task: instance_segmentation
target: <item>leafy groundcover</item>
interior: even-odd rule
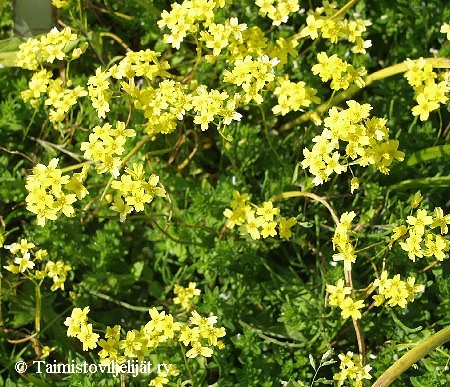
[[[48,9],[54,26],[39,34],[33,30],[43,16],[37,13],[20,20],[19,2],[0,1],[0,260],[0,378],[5,386],[360,386],[450,386],[450,268],[449,264],[450,186],[450,9],[446,0],[348,1],[247,0],[123,1],[53,0]]]

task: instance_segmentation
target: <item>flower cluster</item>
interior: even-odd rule
[[[160,344],[168,342],[179,342],[191,347],[186,353],[187,358],[194,358],[198,356],[212,357],[214,347],[223,348],[224,344],[220,339],[226,335],[225,328],[215,326],[218,320],[216,316],[203,317],[195,310],[191,312],[191,317],[185,322],[174,321],[174,317],[164,311],[159,312],[156,307],[149,310],[150,320],[138,329],[127,330],[122,337],[122,326],[107,327],[103,338],[98,334],[93,332],[92,324],[88,323],[87,315],[89,311],[89,306],[83,309],[77,308],[73,309],[71,316],[66,318],[64,324],[68,327],[67,332],[68,337],[76,337],[82,342],[84,351],[100,347],[99,355],[103,364],[113,361],[119,364],[123,363],[130,359],[136,358],[141,361],[153,353]]]
[[[252,100],[259,104],[263,103],[263,98],[260,93],[267,84],[273,82],[275,78],[274,72],[274,68],[279,62],[277,58],[270,59],[267,55],[263,55],[254,60],[250,55],[242,59],[237,59],[234,63],[233,71],[223,70],[223,78],[224,82],[234,84],[243,88],[244,94],[242,98],[243,102],[247,104]]]
[[[200,290],[196,288],[196,282],[190,282],[186,288],[176,284],[174,288],[174,292],[176,296],[173,300],[174,304],[180,304],[183,309],[188,310],[192,308],[192,299],[196,296],[200,295]]]
[[[438,109],[440,104],[444,104],[449,100],[447,95],[450,91],[450,86],[447,81],[434,72],[432,65],[423,58],[420,58],[416,60],[407,59],[405,63],[408,69],[404,74],[404,76],[408,81],[409,84],[413,87],[415,94],[414,98],[418,104],[412,108],[412,114],[419,117],[421,121],[427,121],[430,112]]]
[[[126,142],[126,137],[136,137],[136,132],[132,129],[125,129],[125,122],[117,121],[115,129],[108,123],[106,123],[102,126],[97,126],[93,128],[92,132],[89,136],[89,141],[81,143],[80,149],[84,152],[84,158],[100,162],[96,169],[98,173],[110,172],[113,177],[117,178],[120,173],[120,168],[123,160],[118,156],[122,155],[125,150],[124,146]]]
[[[226,0],[185,0],[180,4],[174,2],[171,6],[171,11],[168,13],[165,9],[161,14],[161,20],[158,21],[158,27],[161,29],[166,27],[170,30],[171,34],[164,34],[163,41],[166,43],[171,44],[173,48],[179,49],[181,43],[187,35],[197,32],[201,24],[208,26],[214,21],[214,8],[222,8],[225,6]]]
[[[90,310],[89,306],[83,309],[77,308],[73,309],[71,316],[66,318],[64,325],[68,326],[67,335],[70,337],[76,337],[82,342],[84,351],[96,348],[99,337],[99,334],[93,332],[92,324],[88,324],[88,318],[87,316]]]
[[[366,379],[370,380],[372,377],[369,373],[372,368],[370,365],[363,366],[362,359],[361,355],[355,354],[349,350],[346,354],[339,354],[338,356],[341,362],[340,367],[340,372],[335,374],[333,378],[335,380],[338,382],[337,387],[343,386],[345,381],[348,380],[352,381],[352,385],[355,387],[362,387],[362,380]]]
[[[237,103],[239,100],[238,95],[230,97],[226,92],[220,92],[215,89],[208,91],[206,85],[199,85],[190,93],[187,85],[171,80],[164,80],[156,87],[148,86],[144,88],[137,88],[134,83],[134,79],[130,78],[128,83],[123,81],[121,85],[124,91],[132,97],[136,108],[144,111],[145,116],[148,120],[145,130],[150,135],[154,135],[158,133],[169,133],[176,129],[177,121],[182,121],[187,111],[193,111],[194,115],[194,123],[200,125],[202,130],[208,129],[209,124],[219,117],[224,125],[228,125],[234,120],[240,121],[241,113],[236,112]],[[136,74],[136,69],[134,69],[132,74]],[[124,73],[129,73],[129,70]]]
[[[222,50],[226,49],[230,44],[234,45],[243,43],[243,33],[247,28],[247,24],[239,24],[238,18],[234,17],[235,18],[226,19],[224,24],[211,23],[205,31],[201,31],[199,40],[205,43],[206,48],[212,49],[212,55],[206,55],[204,59],[213,64],[217,56],[221,55]]]
[[[165,197],[165,192],[163,188],[157,186],[159,180],[159,176],[152,174],[147,182],[145,179],[145,172],[142,164],[133,163],[133,169],[127,168],[125,170],[125,174],[122,174],[120,180],[115,180],[111,183],[111,187],[119,192],[115,195],[114,203],[111,208],[111,209],[120,213],[120,221],[123,222],[126,218],[126,216],[134,210],[137,212],[144,211],[144,204],[151,202],[155,196]]]
[[[70,79],[66,82],[60,77],[52,79],[53,73],[42,68],[45,63],[52,63],[56,60],[70,60],[77,59],[88,47],[87,43],[83,43],[78,48],[74,42],[78,39],[76,34],[72,33],[70,28],[64,28],[61,32],[54,28],[47,34],[38,39],[36,38],[30,38],[24,43],[20,45],[20,49],[18,53],[16,62],[17,66],[27,69],[36,71],[31,78],[28,84],[28,89],[21,92],[21,96],[25,102],[29,102],[35,109],[39,105],[41,95],[47,94],[44,104],[51,107],[49,114],[49,120],[54,124],[63,121],[72,106],[76,104],[79,97],[87,96],[87,92],[80,86],[70,89],[72,85]],[[72,50],[71,56],[67,53]]]
[[[391,238],[391,243],[397,240],[402,239],[399,243],[400,247],[407,253],[409,258],[414,262],[416,258],[421,258],[427,256],[433,256],[436,260],[441,261],[446,258],[446,254],[450,248],[450,242],[443,237],[448,233],[448,224],[450,224],[450,214],[445,215],[441,207],[435,207],[433,215],[429,215],[425,209],[418,209],[415,216],[411,215],[407,217],[406,222],[409,226],[401,225],[393,229],[393,234]],[[438,233],[431,231],[431,230],[438,228]]]
[[[242,115],[235,111],[239,96],[229,98],[229,95],[225,92],[220,92],[214,89],[208,92],[206,86],[202,85],[196,88],[196,90],[192,97],[192,107],[195,113],[194,119],[194,123],[200,125],[202,131],[208,129],[208,125],[215,119],[215,116],[222,116],[223,118],[222,122],[226,125],[230,124],[232,120],[240,121]]]
[[[367,48],[371,47],[371,41],[362,39],[362,34],[366,31],[366,27],[371,25],[371,21],[359,19],[350,21],[341,17],[332,17],[338,12],[336,8],[336,3],[324,2],[323,6],[309,11],[306,21],[306,25],[300,32],[301,37],[309,37],[314,40],[320,37],[327,39],[334,45],[341,39],[345,39],[354,44],[351,50],[355,53],[365,54]]]
[[[320,76],[322,81],[325,82],[331,79],[330,87],[336,91],[342,89],[346,90],[352,82],[361,88],[365,86],[364,80],[361,78],[367,73],[366,69],[362,67],[355,69],[352,65],[341,59],[335,54],[329,57],[324,51],[317,54],[318,64],[313,65],[311,69],[314,74]]]
[[[333,261],[344,261],[344,270],[351,270],[351,264],[356,262],[356,255],[354,247],[350,240],[349,231],[350,233],[352,227],[351,223],[356,215],[354,211],[349,212],[344,212],[340,218],[340,222],[336,225],[335,232],[333,238],[333,250],[338,249],[338,254],[333,254]]]
[[[139,88],[131,87],[127,84],[125,91],[133,97],[135,108],[143,111],[145,116],[148,121],[146,125],[145,130],[149,135],[153,136],[158,133],[162,133],[166,134],[172,132],[177,127],[177,121],[182,121],[187,111],[192,110],[192,97],[188,92],[188,86],[179,82],[171,80],[164,80],[156,87],[149,86]]]
[[[282,23],[286,23],[288,19],[290,13],[296,12],[300,9],[298,0],[256,0],[255,3],[260,9],[259,14],[263,16],[268,16],[273,22],[271,23],[275,26],[278,26]]]
[[[29,242],[25,239],[21,239],[20,243],[14,243],[10,245],[5,245],[4,248],[10,251],[15,257],[13,263],[2,267],[14,274],[23,274],[32,279],[40,281],[47,277],[53,280],[51,291],[54,291],[58,289],[64,290],[64,284],[66,280],[68,272],[71,270],[71,266],[60,260],[55,262],[48,259],[48,252],[44,249],[32,250],[35,246],[33,243]],[[37,265],[41,266],[42,270],[37,270]]]
[[[318,185],[329,180],[332,173],[340,174],[346,171],[349,165],[375,165],[379,171],[385,174],[389,174],[389,167],[394,160],[403,161],[404,153],[398,150],[399,141],[389,139],[389,130],[385,125],[388,120],[375,117],[369,118],[369,113],[372,108],[369,104],[360,104],[352,100],[347,101],[348,109],[339,110],[335,106],[329,110],[329,115],[324,121],[325,128],[321,134],[313,139],[314,144],[311,151],[306,148],[303,151],[304,159],[301,164],[304,169],[309,168],[310,173],[314,175],[313,184]],[[344,156],[339,152],[340,142],[347,142]],[[352,190],[358,186],[357,181],[352,181]]]
[[[46,219],[51,220],[56,220],[61,213],[68,217],[74,216],[75,211],[72,205],[76,200],[84,197],[88,192],[83,183],[86,178],[87,172],[87,167],[80,173],[74,174],[72,178],[66,175],[62,175],[62,170],[57,168],[58,162],[58,158],[53,158],[48,165],[38,164],[32,170],[32,175],[27,176],[25,187],[29,192],[26,198],[27,209],[37,215],[37,224],[41,226],[45,225]],[[64,192],[64,190],[71,191],[75,193]]]
[[[253,205],[249,203],[250,197],[248,194],[243,194],[233,191],[233,200],[231,204],[231,209],[224,209],[224,215],[227,219],[226,226],[230,229],[240,225],[239,230],[242,236],[248,234],[255,240],[261,237],[266,238],[270,236],[273,237],[277,235],[276,227],[278,226],[279,236],[283,239],[288,239],[293,235],[291,228],[298,222],[292,217],[288,219],[281,217],[279,208],[273,206],[272,200],[267,201],[258,206]]]
[[[17,66],[25,69],[36,70],[45,63],[52,63],[56,60],[72,59],[66,51],[70,51],[69,46],[74,49],[73,54],[77,55],[79,50],[83,51],[88,47],[84,45],[76,51],[73,42],[77,40],[78,38],[76,34],[72,33],[71,29],[67,27],[60,31],[55,28],[52,29],[49,33],[38,38],[30,38],[19,46],[19,50],[16,61]]]
[[[306,86],[305,82],[301,81],[296,83],[290,81],[287,75],[284,77],[278,77],[277,81],[279,85],[275,89],[274,94],[277,96],[278,104],[272,108],[273,114],[280,114],[284,115],[291,111],[301,111],[303,107],[309,107],[313,103],[319,103],[320,99],[315,96],[317,90]]]
[[[35,72],[28,83],[29,88],[21,92],[21,96],[25,102],[30,101],[30,104],[35,108],[37,108],[40,102],[41,95],[47,94],[47,97],[43,103],[47,106],[51,106],[49,113],[49,120],[53,123],[62,122],[73,105],[74,106],[77,102],[79,97],[87,96],[87,92],[80,85],[72,89],[65,87],[62,78],[52,79],[52,72],[42,69],[42,70]],[[67,82],[66,85],[69,86],[71,82]]]
[[[339,279],[336,285],[331,285],[327,284],[326,290],[329,295],[329,304],[332,306],[338,306],[341,310],[341,316],[344,320],[350,317],[353,319],[360,319],[362,315],[359,309],[364,308],[364,302],[361,300],[356,301],[351,297],[352,291],[352,287],[346,287],[343,279]]]
[[[388,306],[393,307],[398,305],[403,308],[406,308],[408,302],[414,301],[415,295],[416,293],[423,292],[425,288],[424,285],[415,285],[415,277],[408,277],[407,282],[400,280],[400,274],[396,274],[393,278],[388,278],[388,272],[384,270],[379,278],[376,279],[373,284],[378,290],[378,295],[374,295],[375,305],[379,306],[386,302]]]

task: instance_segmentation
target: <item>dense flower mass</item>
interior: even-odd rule
[[[304,169],[308,168],[310,173],[314,175],[313,184],[319,185],[329,180],[332,173],[341,174],[354,165],[362,166],[375,165],[380,172],[388,175],[390,166],[394,160],[402,161],[404,157],[404,152],[398,150],[399,142],[389,138],[389,129],[385,126],[388,120],[376,117],[369,118],[372,107],[368,104],[360,104],[353,100],[347,101],[348,108],[340,111],[335,107],[330,109],[324,123],[325,128],[322,133],[313,139],[314,144],[311,150],[305,148],[303,151],[304,159],[301,164]]]
[[[414,92],[415,105],[407,115],[413,122],[429,120],[449,99],[450,88],[448,62],[439,65],[441,58],[411,59],[368,75],[368,69],[384,65],[378,54],[365,55],[373,43],[363,37],[372,21],[359,18],[359,13],[368,14],[366,1],[347,18],[345,13],[357,2],[349,1],[339,9],[336,2],[323,1],[317,9],[296,0],[256,0],[248,4],[231,0],[185,0],[168,4],[157,23],[162,35],[153,48],[135,49],[139,40],[127,41],[109,32],[90,31],[77,19],[78,33],[66,26],[21,43],[15,65],[31,72],[20,95],[37,116],[42,108],[43,128],[50,124],[52,137],[60,135],[58,145],[44,139],[41,143],[75,158],[78,164],[59,167],[60,159],[35,152],[29,160],[41,158],[26,178],[26,209],[36,215],[39,227],[61,217],[98,216],[98,223],[111,221],[123,236],[136,235],[135,230],[151,220],[168,239],[163,258],[148,246],[160,246],[156,228],[145,230],[145,243],[139,244],[138,257],[157,258],[153,267],[143,260],[110,281],[117,289],[134,282],[133,292],[144,290],[141,300],[151,303],[148,321],[135,327],[128,321],[110,327],[89,321],[90,306],[74,309],[64,322],[68,336],[77,338],[85,352],[97,349],[102,364],[122,364],[131,359],[147,360],[178,351],[178,359],[183,359],[190,379],[175,383],[194,385],[198,382],[187,361],[194,358],[195,370],[206,375],[202,382],[220,384],[213,379],[222,373],[220,359],[212,356],[225,346],[226,329],[217,325],[219,318],[228,326],[237,325],[228,315],[227,295],[217,287],[251,293],[253,304],[260,310],[238,315],[245,342],[239,333],[231,339],[248,349],[259,338],[288,351],[292,340],[304,345],[302,316],[314,316],[325,333],[316,332],[310,341],[328,347],[346,345],[349,335],[340,335],[346,319],[352,320],[360,353],[339,354],[333,377],[338,386],[360,386],[372,377],[366,364],[362,325],[374,307],[406,309],[426,288],[410,273],[402,280],[396,269],[406,262],[429,265],[421,270],[422,274],[448,257],[450,216],[443,205],[430,210],[418,208],[422,196],[415,194],[409,214],[387,214],[394,206],[379,191],[392,189],[372,181],[387,174],[405,158],[406,143],[399,127],[393,135],[387,125],[402,126],[374,97],[366,104],[353,95],[383,77],[383,71],[402,72]],[[61,260],[50,260],[47,251],[24,239],[5,247],[13,255],[4,267],[10,277],[30,279],[38,288],[47,277],[53,281],[50,291],[63,290],[73,267]],[[264,269],[254,271],[255,291],[241,281],[241,270],[231,280],[220,272],[220,258],[232,251],[252,256],[265,253],[289,263],[288,276],[277,262],[264,262]],[[199,182],[224,195],[230,204],[222,213],[208,208],[220,200],[192,199],[188,189],[180,194],[180,181]],[[277,171],[264,164],[264,173],[256,173],[253,188],[244,175],[258,161],[274,156],[280,160]],[[325,321],[325,313],[303,303],[305,299],[339,308],[332,311],[341,318],[334,322]],[[223,304],[210,302],[211,309],[200,308],[198,284],[209,283],[207,298],[223,297]],[[96,60],[89,71],[75,77],[77,61],[89,49]],[[149,386],[165,386],[180,372],[174,368],[149,380]],[[450,39],[450,24],[441,22],[428,30],[441,40]],[[104,36],[112,39],[126,51],[101,52]],[[252,371],[263,385],[262,369],[247,367],[240,382],[249,384]],[[314,206],[324,206],[335,223],[334,229],[318,212],[311,215]],[[278,200],[293,197],[306,199],[288,211]],[[274,321],[251,325],[242,318],[259,314]],[[156,290],[142,280],[145,274],[155,282],[159,274],[166,283]],[[207,216],[177,216],[181,210],[198,210],[200,203]],[[256,205],[248,193],[231,192],[236,183],[246,192],[262,192]],[[51,0],[60,11],[76,3],[70,0]],[[351,193],[340,191],[338,185],[347,172]],[[224,183],[222,167],[240,177]],[[268,306],[272,299],[283,300],[282,312]],[[154,29],[139,42],[145,46],[156,38]],[[289,162],[277,153],[292,144]],[[207,160],[210,149],[220,149],[220,159]],[[320,196],[309,191],[326,183],[327,191]],[[169,170],[183,156],[172,183]],[[0,214],[0,246],[7,222]],[[320,266],[321,284],[313,279],[314,265]],[[75,289],[70,294],[74,303],[84,302]],[[335,205],[353,205],[336,216]],[[440,115],[441,128],[435,142],[447,135]],[[373,238],[377,241],[358,248],[365,237]],[[298,149],[303,149],[303,160],[295,166]],[[187,239],[199,228],[206,236]],[[265,286],[275,293],[258,298]],[[255,345],[253,351],[259,356],[268,351]],[[134,20],[131,16],[114,11],[115,17]],[[97,13],[108,13],[110,6],[94,8]],[[279,288],[267,286],[264,279],[270,277]],[[217,368],[208,375],[207,358]],[[168,219],[164,230],[154,219]],[[301,191],[274,193],[292,186]],[[134,306],[118,300],[117,304],[136,311]],[[173,303],[162,301],[173,290]],[[211,262],[204,258],[214,244]],[[283,176],[278,183],[273,176],[282,170]],[[213,165],[212,172],[203,168],[203,162]],[[253,133],[259,142],[252,143],[248,133]],[[362,268],[364,275],[356,279],[355,273]],[[242,355],[233,362],[248,362]],[[282,366],[290,372],[294,362]],[[270,324],[284,323],[272,331]],[[150,203],[158,210],[152,213],[148,209]],[[227,275],[236,267],[225,266]],[[246,263],[243,272],[254,268]],[[194,276],[204,275],[204,283]],[[382,116],[371,116],[372,109]],[[361,286],[361,278],[370,278]]]
[[[432,216],[424,209],[417,210],[416,216],[411,215],[406,217],[406,222],[409,226],[401,225],[393,229],[392,242],[399,240],[399,246],[407,253],[409,258],[414,262],[418,258],[429,257],[441,261],[447,258],[450,247],[450,243],[445,237],[448,233],[448,224],[450,224],[450,214],[444,214],[442,207],[436,207]]]
[[[364,379],[373,379],[369,372],[371,371],[372,367],[369,365],[363,365],[363,360],[361,355],[349,351],[345,354],[339,354],[338,356],[341,362],[340,365],[340,372],[335,374],[333,379],[338,382],[339,387],[344,385],[345,381],[351,381],[353,386],[357,387],[361,387]]]
[[[190,348],[186,353],[186,358],[195,358],[199,356],[206,358],[212,357],[215,348],[224,349],[224,344],[221,339],[226,335],[225,328],[215,326],[218,320],[216,316],[203,317],[196,310],[192,310],[189,318],[185,321],[177,321],[174,316],[154,307],[149,310],[150,320],[145,324],[141,325],[139,329],[125,330],[118,324],[113,327],[107,326],[103,337],[99,334],[94,332],[93,325],[88,322],[88,314],[90,310],[89,306],[83,309],[79,308],[72,309],[71,317],[67,317],[64,323],[67,327],[67,336],[77,338],[83,345],[83,350],[87,351],[100,347],[99,355],[101,362],[107,364],[113,362],[120,365],[130,359],[137,359],[141,361],[155,353],[156,348],[169,344],[174,345],[178,343]],[[179,295],[174,299],[174,303],[189,304],[189,300],[195,295],[199,295],[200,291],[195,288],[195,283],[190,283],[186,289],[178,285],[174,292]],[[154,381],[149,385],[159,385]],[[176,372],[171,376],[177,376]]]
[[[37,215],[37,224],[44,227],[46,220],[56,220],[61,213],[68,217],[74,216],[75,212],[73,205],[77,200],[77,196],[82,197],[88,192],[82,184],[86,178],[87,167],[82,174],[74,175],[71,181],[68,175],[63,175],[61,169],[57,168],[58,164],[58,159],[54,158],[49,162],[48,166],[41,164],[36,165],[33,169],[32,174],[27,177],[26,183],[25,187],[29,192],[26,198],[27,209]]]
[[[249,234],[253,240],[262,238],[275,237],[278,233],[281,239],[290,239],[293,234],[291,229],[297,222],[294,217],[287,219],[280,215],[280,209],[273,206],[272,200],[267,201],[258,206],[253,205],[249,202],[250,198],[249,194],[242,194],[234,190],[233,199],[231,205],[231,209],[225,209],[223,213],[227,219],[226,227],[231,229],[238,225],[241,236]]]
[[[415,98],[417,105],[412,108],[412,112],[413,116],[419,116],[421,121],[425,121],[428,119],[430,112],[438,109],[441,104],[445,104],[449,99],[448,94],[450,91],[450,84],[446,78],[444,77],[449,76],[445,73],[439,74],[433,71],[432,64],[428,62],[423,58],[414,61],[408,58],[405,62],[408,69],[404,75],[408,82],[413,88],[415,92]]]

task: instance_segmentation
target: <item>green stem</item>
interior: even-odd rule
[[[320,105],[314,110],[303,114],[292,121],[288,122],[281,127],[279,131],[284,131],[292,128],[297,125],[309,120],[314,113],[321,114],[328,110],[329,106],[334,106],[351,98],[351,97],[362,89],[355,85],[351,85],[348,89],[341,92],[336,95],[328,101]],[[375,72],[367,76],[364,81],[366,87],[377,81],[408,71],[407,65],[403,62],[398,64],[397,64]],[[431,64],[433,68],[450,68],[450,58],[426,58],[427,63]]]
[[[187,370],[188,371],[191,382],[194,383],[194,377],[191,369],[187,360],[186,353],[186,352],[182,343],[180,341],[179,343],[180,347],[182,351],[183,355],[184,362]]]
[[[338,11],[334,14],[332,15],[330,19],[336,19],[340,17],[342,15],[355,4],[356,4],[358,0],[351,0],[346,4]]]
[[[416,346],[411,349],[384,372],[372,386],[373,387],[386,387],[388,386],[403,373],[407,370],[415,363],[435,349],[450,340],[450,325],[440,331],[429,337]]]
[[[65,173],[74,170],[76,170],[85,166],[86,165],[92,164],[95,161],[89,160],[84,162],[83,162],[66,167],[61,169],[61,173]]]
[[[147,135],[143,137],[134,147],[124,158],[121,163],[119,170],[121,170],[126,164],[142,147],[146,143],[151,140],[151,137]]]
[[[332,217],[336,224],[340,223],[339,222],[339,219],[334,211],[329,204],[323,197],[319,197],[319,196],[312,193],[301,191],[290,191],[288,192],[284,192],[269,199],[269,200],[274,201],[273,202],[290,198],[299,197],[307,197],[324,205],[329,211]]]
[[[35,283],[35,298],[36,296],[35,305],[35,329],[36,335],[39,334],[40,330],[41,314],[41,296],[40,283]]]

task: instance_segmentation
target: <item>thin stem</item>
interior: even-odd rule
[[[424,340],[419,344],[411,349],[384,372],[372,386],[373,387],[386,387],[388,386],[403,373],[407,370],[415,363],[435,349],[450,340],[450,326],[445,327],[445,328]]]
[[[65,173],[74,170],[76,170],[85,166],[86,165],[92,164],[95,161],[89,160],[84,162],[83,162],[66,167],[61,169],[61,173]]]
[[[322,204],[327,208],[331,215],[335,223],[337,224],[339,223],[339,219],[336,214],[335,212],[329,204],[324,198],[319,196],[312,193],[301,191],[287,191],[289,192],[284,192],[269,199],[269,200],[274,201],[273,202],[290,198],[299,197],[307,197]]]
[[[194,386],[194,377],[192,373],[192,371],[187,361],[186,354],[183,344],[180,341],[179,344],[183,354],[183,358],[185,363],[185,365],[190,377],[190,379]]]
[[[41,296],[40,283],[35,283],[35,298],[36,296],[35,305],[35,334],[38,335],[40,331],[41,313]]]
[[[351,0],[346,4],[338,11],[330,17],[331,20],[339,18],[342,15],[349,9],[354,5],[356,4],[358,0]]]
[[[85,288],[89,293],[99,298],[110,302],[120,306],[126,309],[127,309],[140,312],[148,312],[149,308],[147,307],[135,306],[125,302],[118,300],[115,299],[108,295],[89,289]]]
[[[128,52],[132,51],[131,50],[125,42],[116,35],[114,33],[108,32],[102,32],[99,34],[101,37],[105,37],[104,36],[112,38],[114,40],[120,45]]]

